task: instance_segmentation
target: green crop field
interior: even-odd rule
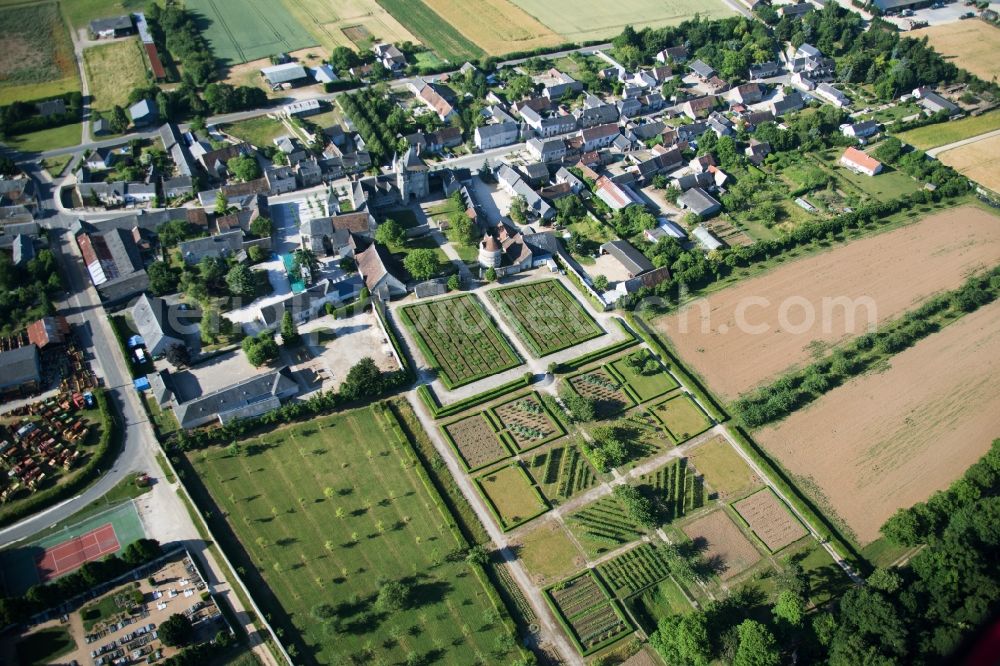
[[[548,355],[602,335],[604,332],[561,282],[556,279],[495,289],[488,292],[490,298],[517,333],[518,337],[539,357]]]
[[[464,294],[458,296],[407,306],[398,310],[404,323],[413,333],[427,362],[437,368],[444,383],[450,388],[455,388],[520,365],[521,360],[486,313],[476,295]]]
[[[568,40],[577,41],[608,38],[617,36],[627,24],[636,28],[675,25],[698,14],[704,19],[722,18],[736,13],[719,0],[704,2],[693,0],[620,0],[611,4],[594,0],[511,0],[516,4],[549,28]]]
[[[962,140],[995,130],[1000,129],[1000,110],[996,110],[974,117],[969,117],[945,123],[937,123],[898,134],[898,138],[922,150],[926,150]]]
[[[247,577],[256,599],[299,652],[298,664],[405,663],[411,654],[426,662],[475,664],[480,655],[496,663],[509,663],[518,657],[485,585],[456,554],[466,547],[439,497],[432,490],[408,442],[401,441],[391,415],[377,405],[285,427],[239,444],[238,449],[216,448],[191,453],[189,458],[202,485],[193,487],[197,502],[210,510],[222,546]],[[374,602],[387,579],[406,583],[410,591],[403,609],[384,611]]]
[[[8,104],[15,101],[26,101],[80,90],[80,83],[69,32],[59,11],[58,5],[55,2],[0,8],[0,32],[4,37],[3,47],[0,51],[0,104]]]
[[[273,0],[243,0],[237,6],[217,0],[186,0],[185,5],[188,9],[198,13],[207,23],[204,33],[213,50],[215,57],[227,65],[234,65],[316,45],[317,41],[286,9],[281,2]]]
[[[484,56],[485,52],[465,37],[421,0],[377,0],[378,4],[387,11],[426,46],[434,51],[443,59],[455,63]]]

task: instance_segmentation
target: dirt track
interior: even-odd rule
[[[821,505],[832,507],[864,545],[878,537],[878,529],[897,508],[910,506],[951,483],[989,449],[990,443],[1000,432],[1000,303],[994,303],[964,318],[894,357],[887,372],[861,377],[828,393],[818,403],[757,434],[757,441],[800,480],[800,486],[815,495]]]
[[[709,296],[675,314],[656,321],[657,328],[668,336],[682,357],[704,377],[710,388],[730,400],[791,368],[809,361],[813,352],[865,332],[870,317],[865,307],[852,308],[853,318],[844,307],[828,306],[824,317],[824,299],[870,297],[877,321],[889,320],[936,293],[958,287],[970,272],[1000,264],[1000,218],[975,207],[961,207],[930,216],[917,223],[793,262]],[[766,332],[743,332],[737,325],[742,308],[742,320]],[[808,309],[816,315],[811,326],[804,323]],[[783,303],[787,313],[787,325],[781,325]],[[767,298],[769,305],[755,304],[754,299]],[[687,333],[681,326],[687,320]]]

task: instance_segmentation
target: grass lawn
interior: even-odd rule
[[[80,609],[84,630],[89,632],[97,623],[106,621],[124,612],[118,601],[121,596],[125,593],[128,599],[131,595],[127,587],[119,587],[101,598],[88,604]]]
[[[423,236],[406,240],[405,244],[397,258],[401,262],[409,251],[416,249],[429,249],[433,251],[438,265],[437,276],[454,272],[454,267],[449,258],[442,248],[430,234]]]
[[[478,653],[504,664],[518,657],[512,643],[503,641],[502,611],[496,608],[484,584],[461,559],[449,556],[466,548],[439,496],[427,488],[426,475],[408,442],[402,442],[379,404],[290,426],[242,442],[238,453],[218,447],[189,454],[200,483],[195,486],[195,499],[209,514],[223,549],[244,569],[258,601],[297,649],[301,664],[330,664],[352,659],[366,663],[402,663],[411,652],[428,662],[473,663]],[[409,587],[408,601],[401,609],[381,613],[373,603],[386,580],[401,581]],[[408,412],[409,406],[403,401],[395,407]]]
[[[485,52],[460,33],[449,23],[444,20],[421,0],[377,0],[379,5],[386,10],[425,45],[447,61],[458,63],[483,56]]]
[[[459,243],[452,243],[452,246],[462,261],[469,264],[478,262],[478,246],[472,246]]]
[[[543,499],[520,464],[516,463],[479,477],[475,480],[478,486],[495,511],[502,528],[506,530],[526,522],[546,511],[548,507]]]
[[[403,321],[414,333],[420,350],[428,364],[436,367],[447,387],[454,388],[517,366],[522,361],[491,320],[476,296],[467,293],[458,296],[420,303],[397,310]]]
[[[898,138],[922,150],[933,148],[962,140],[995,130],[1000,128],[1000,110],[996,110],[974,117],[969,117],[944,123],[930,125],[898,134]]]
[[[73,154],[67,154],[43,159],[41,162],[42,167],[49,172],[50,176],[54,178],[59,176],[73,158]]]
[[[590,255],[596,253],[600,245],[616,238],[613,231],[606,225],[588,216],[581,221],[568,225],[567,230],[577,235],[581,241],[579,254],[572,254],[574,258],[582,264],[593,264],[594,260]]]
[[[78,145],[81,140],[81,124],[73,122],[73,124],[42,130],[35,132],[9,137],[5,142],[11,147],[23,152],[40,152]]]
[[[221,130],[235,137],[258,147],[274,146],[273,139],[290,133],[281,122],[265,116],[258,117],[220,126]]]
[[[763,486],[761,481],[728,442],[723,437],[716,437],[690,451],[689,458],[693,465],[705,478],[705,483],[719,494],[720,499],[740,498]]]
[[[147,73],[138,37],[91,47],[84,50],[84,64],[92,98],[92,107],[98,111],[109,111],[116,105],[127,108],[128,96],[131,90],[147,84]]]
[[[670,432],[676,442],[680,443],[706,430],[710,424],[709,419],[687,394],[669,399],[655,406],[652,411]]]
[[[306,117],[305,120],[321,128],[331,127],[337,125],[342,125],[343,121],[343,117],[340,111],[336,106],[332,106],[329,110]]]
[[[76,644],[67,627],[58,626],[45,629],[34,633],[19,642],[16,647],[18,662],[24,666],[32,666],[36,664],[48,664],[59,657],[76,649]]]
[[[417,65],[421,67],[436,67],[444,63],[434,52],[430,51],[418,52],[415,57]]]
[[[119,15],[128,12],[143,11],[153,4],[155,0],[74,0],[61,3],[62,10],[72,26],[83,28],[93,19]]]
[[[641,402],[660,396],[679,386],[678,382],[654,358],[648,350],[643,349],[629,356],[638,355],[646,365],[651,361],[658,369],[650,374],[645,374],[642,369],[638,372],[632,369],[627,362],[628,356],[618,359],[610,364],[614,370],[618,372],[629,386],[635,391]]]
[[[525,565],[531,573],[535,582],[543,585],[552,582],[563,579],[581,568],[585,563],[582,554],[563,527],[556,522],[547,522],[519,539],[519,543],[516,550],[518,557]]]
[[[453,213],[458,212],[462,212],[462,208],[456,204],[451,198],[447,198],[443,202],[427,207],[426,211],[427,217],[447,217]]]
[[[801,566],[806,576],[810,599],[814,605],[821,605],[841,596],[851,585],[851,581],[843,571],[833,560],[828,552],[810,537],[806,541],[809,545],[807,550],[803,550],[791,555],[785,559],[784,563],[796,562]]]
[[[403,208],[386,211],[382,214],[382,222],[386,219],[392,219],[405,229],[410,229],[419,226],[419,221],[415,213],[411,210],[407,208]]]
[[[693,608],[687,598],[672,578],[666,578],[627,602],[638,622],[648,631],[654,631],[659,618],[671,615],[676,615],[691,612]]]
[[[489,290],[489,298],[496,304],[503,317],[513,327],[521,341],[527,345],[537,357],[541,357],[554,353],[602,335],[604,331],[559,280],[545,280]]]

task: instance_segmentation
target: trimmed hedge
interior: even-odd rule
[[[503,396],[514,390],[526,387],[532,383],[533,375],[529,371],[519,378],[496,387],[487,391],[446,405],[442,405],[429,385],[420,385],[417,389],[417,393],[430,411],[435,419],[443,418],[454,415],[473,407]]]
[[[639,339],[631,329],[620,318],[616,318],[615,320],[628,337],[624,340],[581,356],[558,365],[557,372],[573,372],[593,361],[622,351],[638,344]]]
[[[727,420],[728,416],[696,377],[689,373],[684,366],[668,347],[635,313],[627,312],[626,316],[636,331],[666,366],[669,371],[676,375],[683,385],[691,391],[708,411],[711,418],[720,423]]]
[[[397,334],[387,317],[382,307],[378,305],[373,306],[377,316],[388,335],[392,346],[400,361],[403,370],[411,379],[415,378],[415,374],[409,359],[404,352]]]
[[[0,511],[0,526],[9,525],[49,506],[74,495],[90,485],[96,478],[101,468],[107,469],[118,453],[121,436],[121,421],[114,415],[105,390],[100,388],[92,391],[101,414],[100,437],[92,456],[77,475],[67,482],[41,491]]]

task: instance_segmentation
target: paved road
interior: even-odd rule
[[[942,153],[989,138],[1000,136],[1000,128],[989,132],[934,148],[927,150],[926,154],[932,157],[936,157]]]

